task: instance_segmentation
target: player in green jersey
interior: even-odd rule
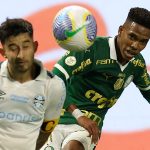
[[[140,53],[146,46],[150,38],[150,11],[143,8],[136,7],[130,9],[128,16],[124,24],[119,27],[118,34],[115,38],[105,37],[97,37],[93,45],[89,49],[82,52],[67,52],[58,62],[55,66],[53,72],[63,79],[67,85],[67,98],[64,107],[64,111],[60,120],[59,124],[54,131],[50,139],[48,144],[58,150],[62,149],[65,150],[89,150],[92,142],[96,144],[100,136],[100,133],[103,125],[103,121],[108,109],[112,107],[117,101],[126,87],[132,82],[136,85],[146,100],[150,103],[150,78],[148,72],[147,74],[146,65],[144,59]]]

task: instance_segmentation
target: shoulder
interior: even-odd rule
[[[91,45],[91,49],[102,49],[103,50],[104,49],[109,48],[109,38],[111,37],[105,37],[97,36],[92,46]]]
[[[109,38],[111,37],[105,37],[97,36],[95,40],[93,45],[91,47],[91,53],[94,53],[94,59],[103,59],[111,57],[110,56],[110,51]]]
[[[108,40],[110,37],[97,36],[94,43],[102,43],[100,42],[104,43],[108,43]]]
[[[131,62],[132,67],[135,75],[138,77],[143,74],[143,71],[144,73],[147,69],[146,68],[146,64],[144,59],[142,55],[140,54],[138,54],[138,56],[137,54]]]
[[[63,80],[59,77],[56,75],[54,75],[53,78],[50,78],[50,85],[49,83],[50,88],[53,88],[58,90],[59,89],[64,89],[65,91],[65,84]]]
[[[144,62],[145,62],[145,60],[141,53],[140,53],[134,57],[136,58],[134,59],[138,59]]]
[[[55,75],[51,72],[47,70],[47,76],[51,78],[53,78]]]
[[[56,75],[52,78],[50,78],[46,80],[46,93],[48,101],[56,100],[57,101],[62,97],[64,98],[66,94],[66,87],[64,81]],[[55,103],[57,103],[56,101]]]
[[[134,67],[145,68],[145,65],[146,67],[144,56],[143,58],[142,54],[138,54],[138,56],[137,54],[131,62],[134,66]]]

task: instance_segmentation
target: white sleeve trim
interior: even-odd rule
[[[65,75],[67,81],[68,78],[69,80],[69,75],[65,69],[60,65],[59,64],[55,64],[54,67],[55,67],[59,70]]]
[[[146,87],[148,88],[145,88],[137,87],[141,90],[146,91],[150,90],[150,86]]]

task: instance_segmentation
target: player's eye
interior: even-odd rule
[[[25,45],[24,44],[23,49],[27,49],[31,46],[28,45]]]
[[[138,39],[137,38],[135,34],[129,34],[128,36],[130,40],[134,41]]]
[[[10,45],[9,48],[9,50],[14,51],[18,50],[18,47],[15,45]]]

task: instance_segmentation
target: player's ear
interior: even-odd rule
[[[0,53],[5,59],[6,57],[5,52],[3,48],[0,48]]]
[[[38,48],[38,41],[34,41],[34,51],[36,52]]]
[[[120,35],[123,30],[123,26],[121,26],[123,25],[119,26],[118,32],[118,36],[120,36]]]

